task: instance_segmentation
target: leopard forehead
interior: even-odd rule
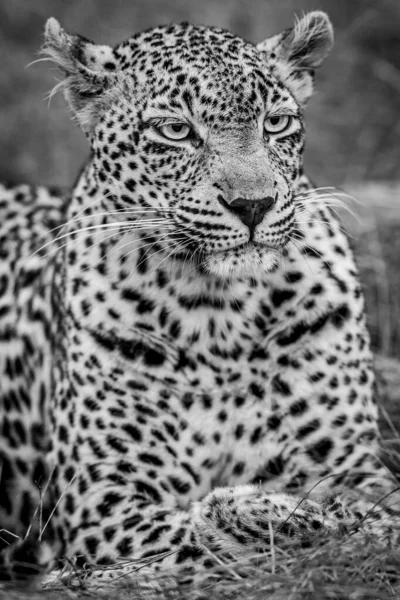
[[[168,107],[174,109],[174,99],[187,90],[201,100],[213,113],[221,109],[232,114],[254,114],[258,104],[259,110],[270,101],[274,92],[276,101],[289,101],[294,111],[298,106],[294,99],[273,73],[267,58],[251,43],[225,30],[183,23],[158,27],[133,36],[113,49],[117,69],[122,73],[133,78],[137,97],[139,89],[142,93],[142,101],[151,101],[158,97],[167,97]],[[186,98],[189,105],[190,98]]]
[[[229,75],[233,68],[234,74],[238,73],[239,68],[244,71],[264,67],[263,58],[254,45],[226,30],[210,27],[193,25],[188,23],[182,23],[157,27],[134,35],[117,46],[114,51],[119,61],[120,69],[134,69],[143,73],[146,77],[151,76],[153,72],[146,72],[145,68],[150,62],[153,68],[159,65],[164,72],[175,73],[179,67],[195,70],[200,69],[205,75],[209,69],[214,74]]]

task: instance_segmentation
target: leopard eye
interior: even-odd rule
[[[183,140],[189,137],[191,129],[187,124],[178,122],[173,123],[165,124],[157,126],[158,131],[165,137],[172,140]]]
[[[264,124],[264,129],[267,134],[275,134],[283,132],[289,128],[292,122],[292,117],[289,115],[275,115],[277,116],[272,116],[265,119]]]

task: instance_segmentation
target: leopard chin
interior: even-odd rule
[[[277,249],[258,244],[248,243],[241,246],[209,255],[204,258],[202,262],[202,272],[212,275],[221,279],[233,279],[245,277],[250,277],[257,278],[266,273],[275,271],[279,266],[283,254]]]

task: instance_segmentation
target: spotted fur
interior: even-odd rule
[[[30,540],[37,536],[39,491],[43,521],[53,557],[78,556],[78,563],[110,564],[122,558],[160,557],[151,569],[198,563],[208,566],[220,552],[241,557],[268,546],[273,527],[276,540],[315,531],[335,531],[362,517],[361,495],[390,491],[392,482],[376,457],[378,434],[373,370],[362,293],[351,251],[326,194],[315,192],[302,171],[304,128],[302,108],[312,90],[313,74],[332,44],[332,29],[325,14],[317,12],[305,16],[296,26],[256,46],[224,30],[183,24],[160,27],[135,35],[113,49],[64,32],[53,18],[47,24],[45,52],[61,69],[66,100],[90,140],[91,154],[70,195],[22,186],[1,192],[0,356],[2,424],[1,526],[22,537],[33,518]],[[266,118],[287,115],[291,132],[276,135],[265,130]],[[188,137],[180,142],[162,134],[170,123],[191,128]]]

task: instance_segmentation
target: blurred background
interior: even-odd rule
[[[57,74],[49,63],[28,64],[36,59],[43,40],[43,25],[49,16],[56,16],[65,28],[101,43],[115,44],[136,32],[158,24],[184,20],[227,28],[255,43],[291,25],[294,17],[310,10],[321,9],[329,13],[336,31],[335,49],[317,75],[316,93],[307,109],[308,131],[307,164],[309,172],[320,185],[345,185],[350,181],[400,179],[398,138],[400,133],[400,0],[0,0],[0,42],[1,58],[0,81],[0,178],[15,181],[68,185],[74,180],[75,175],[87,152],[86,140],[69,117],[61,95],[53,98],[50,107],[44,97],[54,85]]]
[[[27,66],[37,58],[43,39],[44,23],[48,17],[55,16],[67,30],[77,32],[99,43],[116,44],[136,32],[158,24],[184,20],[227,28],[255,43],[292,25],[294,17],[310,10],[323,9],[329,14],[335,27],[336,39],[334,50],[317,74],[316,91],[306,110],[308,137],[306,156],[307,171],[319,186],[335,185],[353,193],[364,202],[363,208],[352,206],[363,217],[359,226],[345,214],[345,225],[355,237],[358,259],[366,289],[367,303],[374,348],[385,355],[400,356],[400,152],[398,140],[400,132],[400,0],[0,0],[0,180],[70,186],[88,152],[86,139],[69,115],[61,95],[56,95],[49,104],[45,97],[55,84],[58,74],[48,61]]]

